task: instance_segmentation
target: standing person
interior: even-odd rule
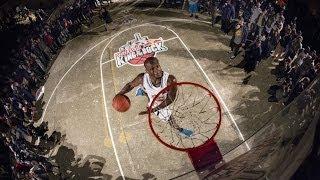
[[[246,2],[242,0],[234,0],[235,13],[235,17],[242,16],[241,14],[240,16],[240,13],[244,14],[243,13],[245,5],[246,7]]]
[[[44,33],[44,36],[43,36],[45,44],[48,46],[53,54],[56,54],[58,49],[57,45],[55,44],[54,39],[51,35],[52,34],[49,34],[46,30]]]
[[[261,8],[260,7],[261,5],[258,1],[255,6],[254,6],[252,10],[252,14],[249,21],[250,21],[250,25],[249,26],[251,30],[256,30],[257,23],[257,19],[262,12]]]
[[[284,51],[288,44],[290,39],[291,29],[290,25],[287,25],[280,33],[280,38],[279,43],[276,48],[272,56],[272,57],[276,59],[280,58],[279,59],[283,57]]]
[[[108,24],[112,22],[112,19],[110,14],[106,7],[103,8],[104,10],[101,14],[102,19],[105,21],[105,30],[107,31]]]
[[[218,9],[218,0],[211,0],[209,6],[209,8],[211,16],[211,22],[212,28],[217,21],[217,19],[218,13],[217,15],[218,11],[217,13]]]
[[[253,3],[254,2],[250,1],[246,3],[245,4],[243,8],[243,17],[245,22],[249,22],[250,20],[250,16],[251,18],[252,12]]]
[[[198,10],[198,0],[189,0],[189,9],[190,17],[194,17],[192,16],[195,15],[195,18],[198,18],[198,14],[197,16]]]
[[[239,53],[241,51],[239,51],[241,47],[244,47],[246,42],[248,31],[247,23],[246,22],[245,24],[243,19],[240,19],[240,20],[236,26],[234,30],[233,36],[230,43],[231,50],[233,54],[230,58],[230,59],[234,59]]]
[[[261,12],[263,13],[260,13],[257,19],[257,30],[259,35],[261,35],[264,29],[267,19],[267,9],[266,9]]]
[[[130,82],[126,84],[118,94],[119,95],[124,95],[132,90],[136,87],[141,86],[137,91],[137,96],[142,94],[146,94],[149,101],[148,104],[149,107],[155,96],[163,89],[169,85],[177,82],[176,78],[172,75],[166,72],[162,71],[159,61],[156,57],[148,57],[144,63],[146,73],[141,73],[135,78]],[[171,110],[167,106],[171,104],[175,100],[177,91],[177,87],[175,86],[167,92],[158,97],[155,101],[155,107],[151,107],[151,112],[155,113],[161,120],[167,123],[181,135],[187,137],[191,137],[193,133],[192,131],[181,127],[177,124],[173,116]],[[139,113],[139,115],[143,115],[149,112],[146,110]],[[140,94],[141,91],[145,92]]]
[[[249,73],[255,70],[257,63],[260,62],[261,58],[261,51],[262,53],[261,46],[261,42],[262,41],[258,40],[250,47],[249,48],[245,54],[245,64],[244,71],[245,69],[246,73]]]
[[[230,30],[230,26],[231,22],[235,17],[235,11],[234,7],[230,2],[230,0],[227,0],[223,6],[222,5],[221,20],[221,30],[226,34],[228,34]]]
[[[304,77],[300,79],[294,87],[291,92],[288,96],[287,100],[285,102],[281,103],[286,106],[291,103],[294,99],[306,89],[310,82],[310,78],[306,77]]]
[[[264,31],[266,31],[268,35],[269,34],[270,34],[276,22],[276,15],[274,10],[273,7],[269,7],[271,8],[268,8],[267,13],[268,18],[267,19],[265,25]]]

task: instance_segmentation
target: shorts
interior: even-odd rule
[[[160,118],[163,122],[167,122],[169,121],[172,114],[172,111],[167,107],[164,108],[159,110],[153,113]]]

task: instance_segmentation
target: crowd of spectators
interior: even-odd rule
[[[18,46],[10,50],[10,67],[2,67],[2,69],[7,68],[13,70],[1,78],[2,87],[1,91],[0,124],[0,137],[9,151],[14,178],[23,179],[47,179],[49,175],[59,175],[59,167],[49,158],[45,156],[59,141],[60,137],[58,132],[54,132],[51,136],[47,135],[47,124],[43,122],[39,125],[35,125],[41,115],[41,104],[40,100],[43,92],[43,85],[48,75],[48,71],[57,53],[65,44],[70,39],[76,36],[82,32],[82,25],[89,26],[93,23],[93,9],[97,5],[95,1],[77,0],[72,4],[64,7],[59,16],[54,19],[49,21],[49,16],[43,9],[32,10],[25,7],[18,6],[13,10],[5,12],[1,18],[0,29],[1,32],[10,31],[14,32]]]
[[[288,104],[304,90],[320,72],[320,56],[316,51],[307,46],[303,46],[303,40],[302,33],[297,27],[297,17],[290,17],[283,6],[286,4],[278,4],[271,0],[212,0],[208,1],[196,0],[189,0],[189,10],[191,18],[194,14],[197,19],[197,13],[208,13],[211,17],[212,26],[219,22],[221,25],[221,31],[227,35],[231,35],[230,45],[230,61],[234,60],[243,50],[243,61],[236,67],[243,67],[248,76],[244,79],[243,83],[248,83],[248,79],[253,75],[251,74],[262,60],[271,60],[278,64],[273,72],[277,79],[277,84],[270,87],[269,92],[270,96],[268,101],[277,102],[281,100],[284,105]]]

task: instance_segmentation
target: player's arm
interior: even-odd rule
[[[125,85],[118,94],[125,94],[129,92],[136,87],[142,84],[143,82],[144,73],[142,73],[140,74],[130,82]]]
[[[155,112],[168,106],[169,105],[175,100],[177,91],[177,86],[173,86],[167,94],[167,98],[161,103],[156,107],[152,109],[151,108],[151,112]],[[167,83],[168,86],[172,84],[177,82],[176,78],[172,75],[169,75]]]

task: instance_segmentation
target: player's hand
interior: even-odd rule
[[[148,114],[148,111],[141,111],[139,114],[139,115],[143,115]]]
[[[116,94],[116,96],[119,95],[124,95],[124,93],[120,92]]]

